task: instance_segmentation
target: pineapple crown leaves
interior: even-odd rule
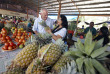
[[[67,46],[61,38],[57,40],[56,40],[55,44],[59,46],[62,52],[65,52],[65,50],[68,46],[68,44]]]
[[[40,33],[36,36],[43,38],[44,39],[51,39],[52,37],[52,35],[46,32],[47,33],[41,34]]]
[[[43,20],[40,22],[38,23],[44,27],[48,27],[45,21]]]
[[[71,64],[67,63],[67,65],[65,65],[62,69],[61,67],[61,71],[57,74],[77,74],[77,68],[76,64],[74,60],[73,60],[69,63]]]
[[[91,31],[89,31],[86,36],[86,37],[85,41],[84,46],[78,38],[78,40],[75,44],[75,47],[77,48],[73,48],[73,51],[71,47],[71,50],[65,53],[65,56],[70,56],[74,58],[75,58],[76,63],[78,67],[79,72],[84,72],[88,74],[93,74],[97,71],[94,70],[97,69],[100,73],[104,74],[108,74],[110,73],[106,70],[107,69],[103,67],[101,63],[98,62],[98,61],[107,59],[104,57],[110,54],[109,52],[105,52],[107,47],[107,46],[102,47],[103,39],[100,39],[100,40],[96,42],[97,41],[92,41],[92,34],[89,32]],[[82,69],[84,66],[85,69],[84,70]]]

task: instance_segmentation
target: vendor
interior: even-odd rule
[[[37,36],[39,32],[40,33],[46,33],[46,32],[43,26],[40,25],[39,22],[45,21],[46,23],[50,28],[51,29],[53,29],[53,25],[55,21],[56,20],[51,19],[48,17],[48,13],[47,9],[43,8],[42,7],[41,11],[40,15],[42,15],[38,17],[35,21],[33,27],[33,29],[32,29]]]
[[[104,38],[103,45],[104,46],[109,43],[109,39],[108,35],[109,37],[109,32],[107,27],[105,26],[104,26],[100,28],[99,34],[94,40],[98,41],[99,40],[103,38]]]
[[[60,15],[59,19],[57,21],[58,26],[52,31],[50,30],[52,29],[50,29],[46,31],[52,35],[52,41],[54,44],[56,40],[62,38],[60,39],[64,39],[62,40],[66,39],[66,35],[68,26],[67,17],[66,19],[65,15]]]
[[[94,22],[90,22],[90,26],[88,27],[84,30],[84,34],[85,34],[90,30],[92,33],[92,35],[96,35],[96,29],[94,27]]]

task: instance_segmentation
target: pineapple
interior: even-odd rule
[[[16,66],[16,68],[13,67],[13,69],[9,68],[8,69],[7,71],[2,73],[3,74],[25,74],[25,71],[21,68]]]
[[[62,55],[58,61],[57,61],[53,67],[54,68],[52,68],[55,73],[58,72],[62,71],[61,70],[61,68],[62,68],[66,65],[68,64],[66,63],[69,63],[73,60],[71,58],[66,56]]]
[[[51,43],[44,46],[38,51],[38,57],[37,57],[35,61],[34,59],[34,66],[32,62],[31,65],[32,66],[29,66],[26,72],[28,74],[29,73],[30,74],[30,70],[33,71],[31,70],[38,71],[42,71],[40,72],[45,71],[47,71],[45,72],[50,71],[51,67],[55,64],[62,54],[63,53],[62,49],[61,45],[62,46],[64,42],[63,41],[62,42],[60,38],[57,42],[56,40],[56,44]],[[61,43],[62,43],[62,45],[58,44]]]
[[[41,58],[44,65],[46,65],[46,66],[48,65],[50,66],[53,65],[58,59],[61,56],[61,50],[60,50],[59,46],[56,45],[52,43],[52,44],[49,44],[42,47],[38,52],[38,57],[40,57]],[[45,53],[46,50],[48,51]],[[48,49],[48,50],[47,49]],[[45,53],[45,54],[44,53]],[[42,57],[43,56],[43,57]]]
[[[37,55],[38,47],[34,41],[33,43],[26,46],[21,50],[22,51],[18,53],[12,63],[9,67],[10,69],[14,69],[15,68],[16,69],[18,67],[23,69],[28,67],[28,66],[33,60]],[[14,67],[13,68],[13,66],[14,66]]]
[[[65,65],[62,69],[61,67],[61,71],[57,74],[81,74],[77,72],[77,68],[76,64],[74,60],[73,60],[69,63],[71,64],[67,63],[67,65]]]
[[[107,47],[107,46],[102,47],[103,43],[102,45],[103,41],[103,39],[100,40],[96,42],[97,41],[92,41],[92,33],[89,31],[86,36],[84,44],[84,46],[78,38],[78,40],[75,44],[75,48],[71,48],[71,50],[67,52],[66,52],[65,56],[70,56],[74,58],[75,58],[76,63],[78,67],[78,71],[83,73],[86,74],[98,74],[96,73],[105,74],[110,74],[110,72],[102,65],[104,64],[100,64],[105,60],[107,59],[106,56],[110,54],[110,52],[105,52]]]
[[[40,59],[36,58],[33,60],[33,61],[28,67],[25,73],[26,74],[45,74],[45,70],[43,70],[40,68],[38,67],[42,64],[41,63],[37,61]]]

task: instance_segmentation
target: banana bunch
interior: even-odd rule
[[[107,48],[107,46],[102,47],[103,39],[102,39],[98,41],[92,41],[92,35],[90,31],[89,31],[86,36],[84,44],[83,45],[79,39],[78,40],[75,44],[75,47],[68,49],[71,51],[66,52],[65,56],[70,56],[74,58],[78,67],[78,71],[85,74],[97,74],[97,70],[100,74],[110,74],[110,72],[105,68],[101,62],[105,62],[103,61],[109,59],[105,57],[110,54],[110,52],[105,52]]]

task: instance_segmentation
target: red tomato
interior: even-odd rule
[[[2,30],[3,32],[5,30],[6,31],[5,27],[4,29],[3,27]]]
[[[13,47],[13,49],[16,48],[16,43]]]
[[[7,46],[3,46],[2,49],[7,50],[8,50],[8,47]]]
[[[6,34],[8,32],[6,30],[2,30],[2,33]]]
[[[6,36],[6,39],[8,40],[12,39],[8,36]]]
[[[9,45],[8,41],[6,44],[5,42],[5,46],[9,46]]]
[[[5,37],[8,35],[5,33],[3,33],[2,36]]]
[[[10,46],[9,45],[8,50],[12,50],[12,46]]]
[[[14,43],[12,42],[10,42],[10,46],[14,46]]]
[[[2,36],[2,34],[0,34],[0,39]]]
[[[22,43],[18,43],[17,46],[18,46]]]
[[[1,41],[4,43],[6,43],[8,41],[4,39],[4,40]]]

